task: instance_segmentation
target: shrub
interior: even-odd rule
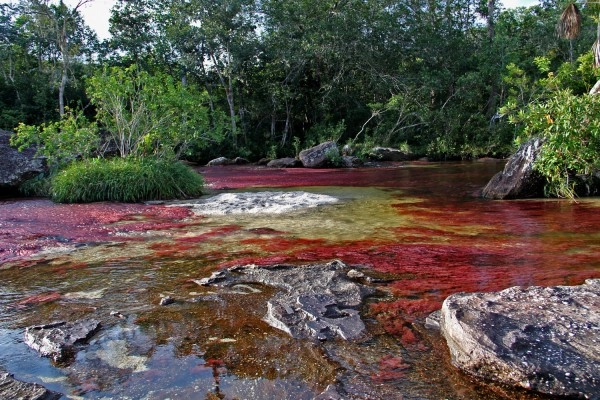
[[[533,167],[547,179],[546,194],[552,196],[574,198],[575,182],[572,178],[576,175],[588,175],[600,168],[600,95],[589,95],[577,96],[566,90],[561,90],[545,102],[532,103],[516,115],[511,117],[511,122],[523,125],[524,140],[533,136],[539,136],[545,139],[541,152]]]
[[[155,159],[123,158],[91,159],[74,162],[53,177],[51,185],[51,196],[54,201],[67,203],[105,201],[137,202],[148,200],[157,200],[192,197],[200,195],[202,191],[203,181],[201,176],[182,163]]]

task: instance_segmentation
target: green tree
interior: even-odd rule
[[[38,53],[41,57],[43,51],[49,58],[46,66],[52,68],[55,62],[58,66],[54,72],[54,79],[58,88],[59,115],[65,115],[65,90],[73,73],[73,62],[78,58],[83,59],[86,55],[91,56],[91,51],[97,40],[95,35],[84,23],[80,11],[81,7],[94,0],[79,0],[73,8],[69,8],[62,0],[55,4],[49,0],[23,0],[22,5],[24,14],[27,18],[27,23],[29,31],[35,34]]]
[[[151,74],[141,70],[136,64],[126,68],[120,67],[104,68],[88,80],[88,94],[96,108],[98,123],[108,131],[117,147],[121,157],[153,155],[158,157],[179,158],[191,145],[200,148],[222,140],[224,130],[212,128],[209,119],[206,93],[196,91],[191,87],[182,85],[170,76],[162,73]],[[213,119],[221,117],[212,114]]]

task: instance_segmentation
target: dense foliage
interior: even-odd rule
[[[50,195],[55,202],[78,203],[102,201],[138,202],[148,200],[182,198],[198,196],[202,193],[203,181],[200,175],[181,163],[175,163],[163,160],[126,158],[113,158],[109,160],[93,159],[74,162],[54,176],[51,181]]]
[[[113,8],[110,23],[112,38],[99,42],[81,20],[80,9],[88,0],[79,0],[74,8],[53,0],[23,0],[15,6],[0,4],[0,128],[13,129],[18,126],[21,143],[39,140],[47,151],[57,151],[56,158],[95,156],[113,152],[122,157],[137,156],[206,161],[217,156],[242,156],[250,158],[294,156],[302,149],[325,140],[335,140],[365,154],[372,145],[401,147],[433,159],[469,158],[487,155],[508,155],[514,148],[515,138],[523,135],[527,119],[512,125],[503,110],[525,109],[529,104],[540,104],[560,92],[548,89],[549,72],[562,79],[552,81],[577,96],[582,95],[596,82],[591,59],[585,68],[579,57],[593,57],[589,51],[597,33],[595,3],[586,4],[579,13],[558,26],[565,39],[557,35],[557,23],[567,3],[560,0],[542,0],[540,5],[504,10],[499,0],[294,0],[196,0],[178,1],[156,0],[118,1]],[[67,121],[78,121],[90,129],[81,134],[90,138],[83,144],[72,138]]]

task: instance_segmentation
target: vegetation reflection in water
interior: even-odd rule
[[[301,189],[341,197],[339,204],[283,215],[203,217],[188,216],[156,229],[129,230],[113,237],[113,243],[88,245],[66,253],[41,255],[30,267],[1,269],[2,289],[0,296],[0,364],[21,379],[38,382],[76,398],[164,398],[168,397],[243,398],[312,398],[338,379],[358,396],[450,398],[532,398],[536,396],[476,385],[450,367],[444,344],[437,335],[421,328],[426,313],[439,307],[446,296],[457,291],[496,290],[518,284],[579,284],[586,278],[600,276],[600,221],[597,200],[570,203],[555,201],[488,202],[471,197],[471,190],[485,183],[480,165],[441,168],[416,169],[411,174],[397,168],[360,172],[379,187],[308,186]],[[366,267],[371,275],[385,279],[377,296],[362,310],[373,338],[366,342],[316,344],[292,339],[262,322],[271,289],[256,285],[246,294],[213,293],[193,282],[219,268],[238,264],[303,263],[335,259]],[[62,319],[71,320],[87,316],[101,319],[104,328],[70,364],[53,366],[48,360],[39,358],[20,341],[23,327]],[[178,300],[168,307],[157,306],[162,295]],[[111,221],[108,225],[128,225],[125,221]],[[144,213],[129,218],[144,222]]]

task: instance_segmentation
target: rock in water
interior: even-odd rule
[[[100,327],[100,322],[93,319],[87,319],[74,322],[58,322],[50,324],[29,327],[25,329],[24,341],[28,346],[37,351],[43,356],[49,357],[57,362],[64,361],[68,358],[73,355],[75,345],[84,343],[94,335]]]
[[[370,151],[369,156],[372,159],[380,161],[406,161],[410,159],[410,154],[398,149],[390,148],[379,147],[375,147]]]
[[[589,399],[600,399],[600,278],[578,286],[534,287],[515,287],[494,293],[454,294],[444,301],[441,312],[441,331],[450,349],[453,364],[463,370],[479,377],[552,395],[566,396]]]
[[[270,160],[266,165],[270,168],[298,168],[303,167],[302,163],[300,160],[293,158],[282,158],[280,159]]]
[[[538,197],[543,196],[543,191],[545,180],[533,169],[533,165],[539,154],[542,148],[543,140],[539,138],[534,138],[523,144],[513,156],[508,161],[503,171],[496,173],[484,188],[481,195],[485,198],[494,199],[508,199]]]
[[[49,390],[38,384],[22,382],[14,378],[12,374],[10,374],[5,371],[0,369],[0,399],[7,400],[58,400],[63,395]]]
[[[329,159],[328,157],[329,153],[339,153],[338,147],[335,142],[329,141],[320,144],[311,148],[304,150],[300,152],[299,157],[303,164],[307,168],[319,168],[327,166]]]
[[[330,263],[300,266],[284,265],[275,265],[267,267],[260,267],[252,265],[233,267],[226,271],[221,271],[207,279],[197,280],[197,284],[227,287],[248,283],[260,283],[280,289],[278,293],[268,301],[265,321],[272,326],[285,332],[296,338],[310,338],[325,340],[337,337],[347,340],[358,339],[365,335],[365,325],[360,317],[358,309],[362,304],[364,298],[373,293],[373,289],[353,281],[347,275],[349,268],[339,260]]]

